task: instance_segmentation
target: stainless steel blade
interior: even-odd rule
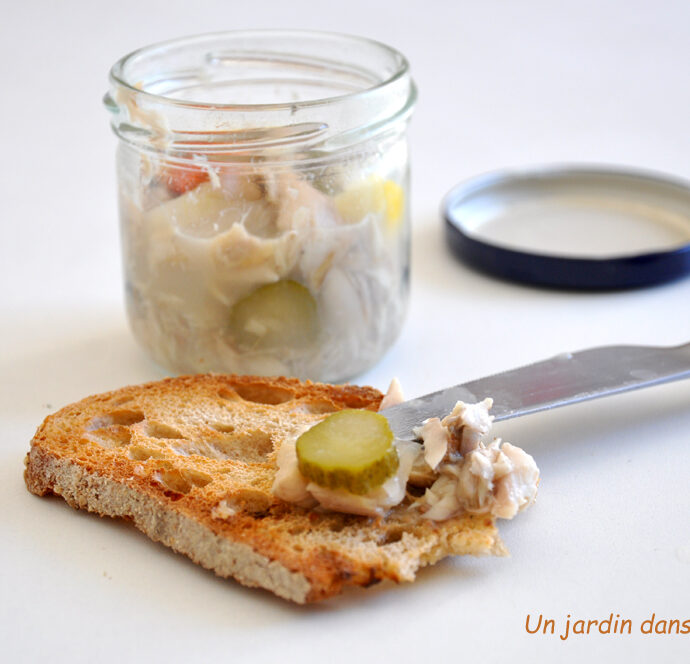
[[[443,417],[449,413],[457,401],[475,402],[491,396],[494,400],[492,413],[497,421],[641,388],[690,377],[690,344],[673,347],[618,346],[599,347],[572,353],[565,353],[549,359],[445,389],[411,400],[383,411],[396,437],[407,440],[414,437],[412,429],[429,417]]]

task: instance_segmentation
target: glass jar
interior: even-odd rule
[[[174,372],[226,372],[293,376],[334,382],[347,379],[367,369],[389,348],[401,329],[408,298],[410,225],[408,152],[406,129],[417,94],[404,56],[386,45],[358,37],[305,31],[246,31],[189,37],[143,48],[119,60],[111,70],[111,88],[104,101],[119,140],[117,163],[127,313],[136,339],[160,365]]]

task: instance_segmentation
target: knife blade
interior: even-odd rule
[[[428,394],[385,409],[381,412],[387,419],[395,436],[400,439],[415,439],[413,429],[430,417],[444,418],[459,400],[472,403],[491,397],[495,400],[491,412],[496,422],[541,411],[690,377],[690,343],[684,345],[669,347],[635,346],[609,346],[593,348],[571,353],[563,353],[549,359],[485,377]]]

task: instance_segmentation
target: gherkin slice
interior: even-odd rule
[[[299,470],[308,479],[321,486],[331,489],[344,489],[354,494],[363,495],[376,488],[397,471],[399,461],[391,430],[385,417],[377,413],[365,410],[344,410],[333,414],[301,435],[297,440],[296,447]]]
[[[280,348],[304,348],[315,342],[318,335],[318,316],[316,302],[308,289],[298,282],[291,280],[283,280],[260,287],[234,305],[231,312],[230,325],[235,342],[241,350]]]

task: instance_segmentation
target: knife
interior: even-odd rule
[[[599,347],[571,353],[563,353],[549,359],[428,394],[385,409],[381,413],[387,418],[396,439],[415,439],[413,428],[421,425],[424,420],[433,417],[443,418],[450,413],[457,401],[473,403],[492,396],[494,402],[491,412],[495,422],[567,405],[690,377],[690,343],[674,347],[614,346]]]

